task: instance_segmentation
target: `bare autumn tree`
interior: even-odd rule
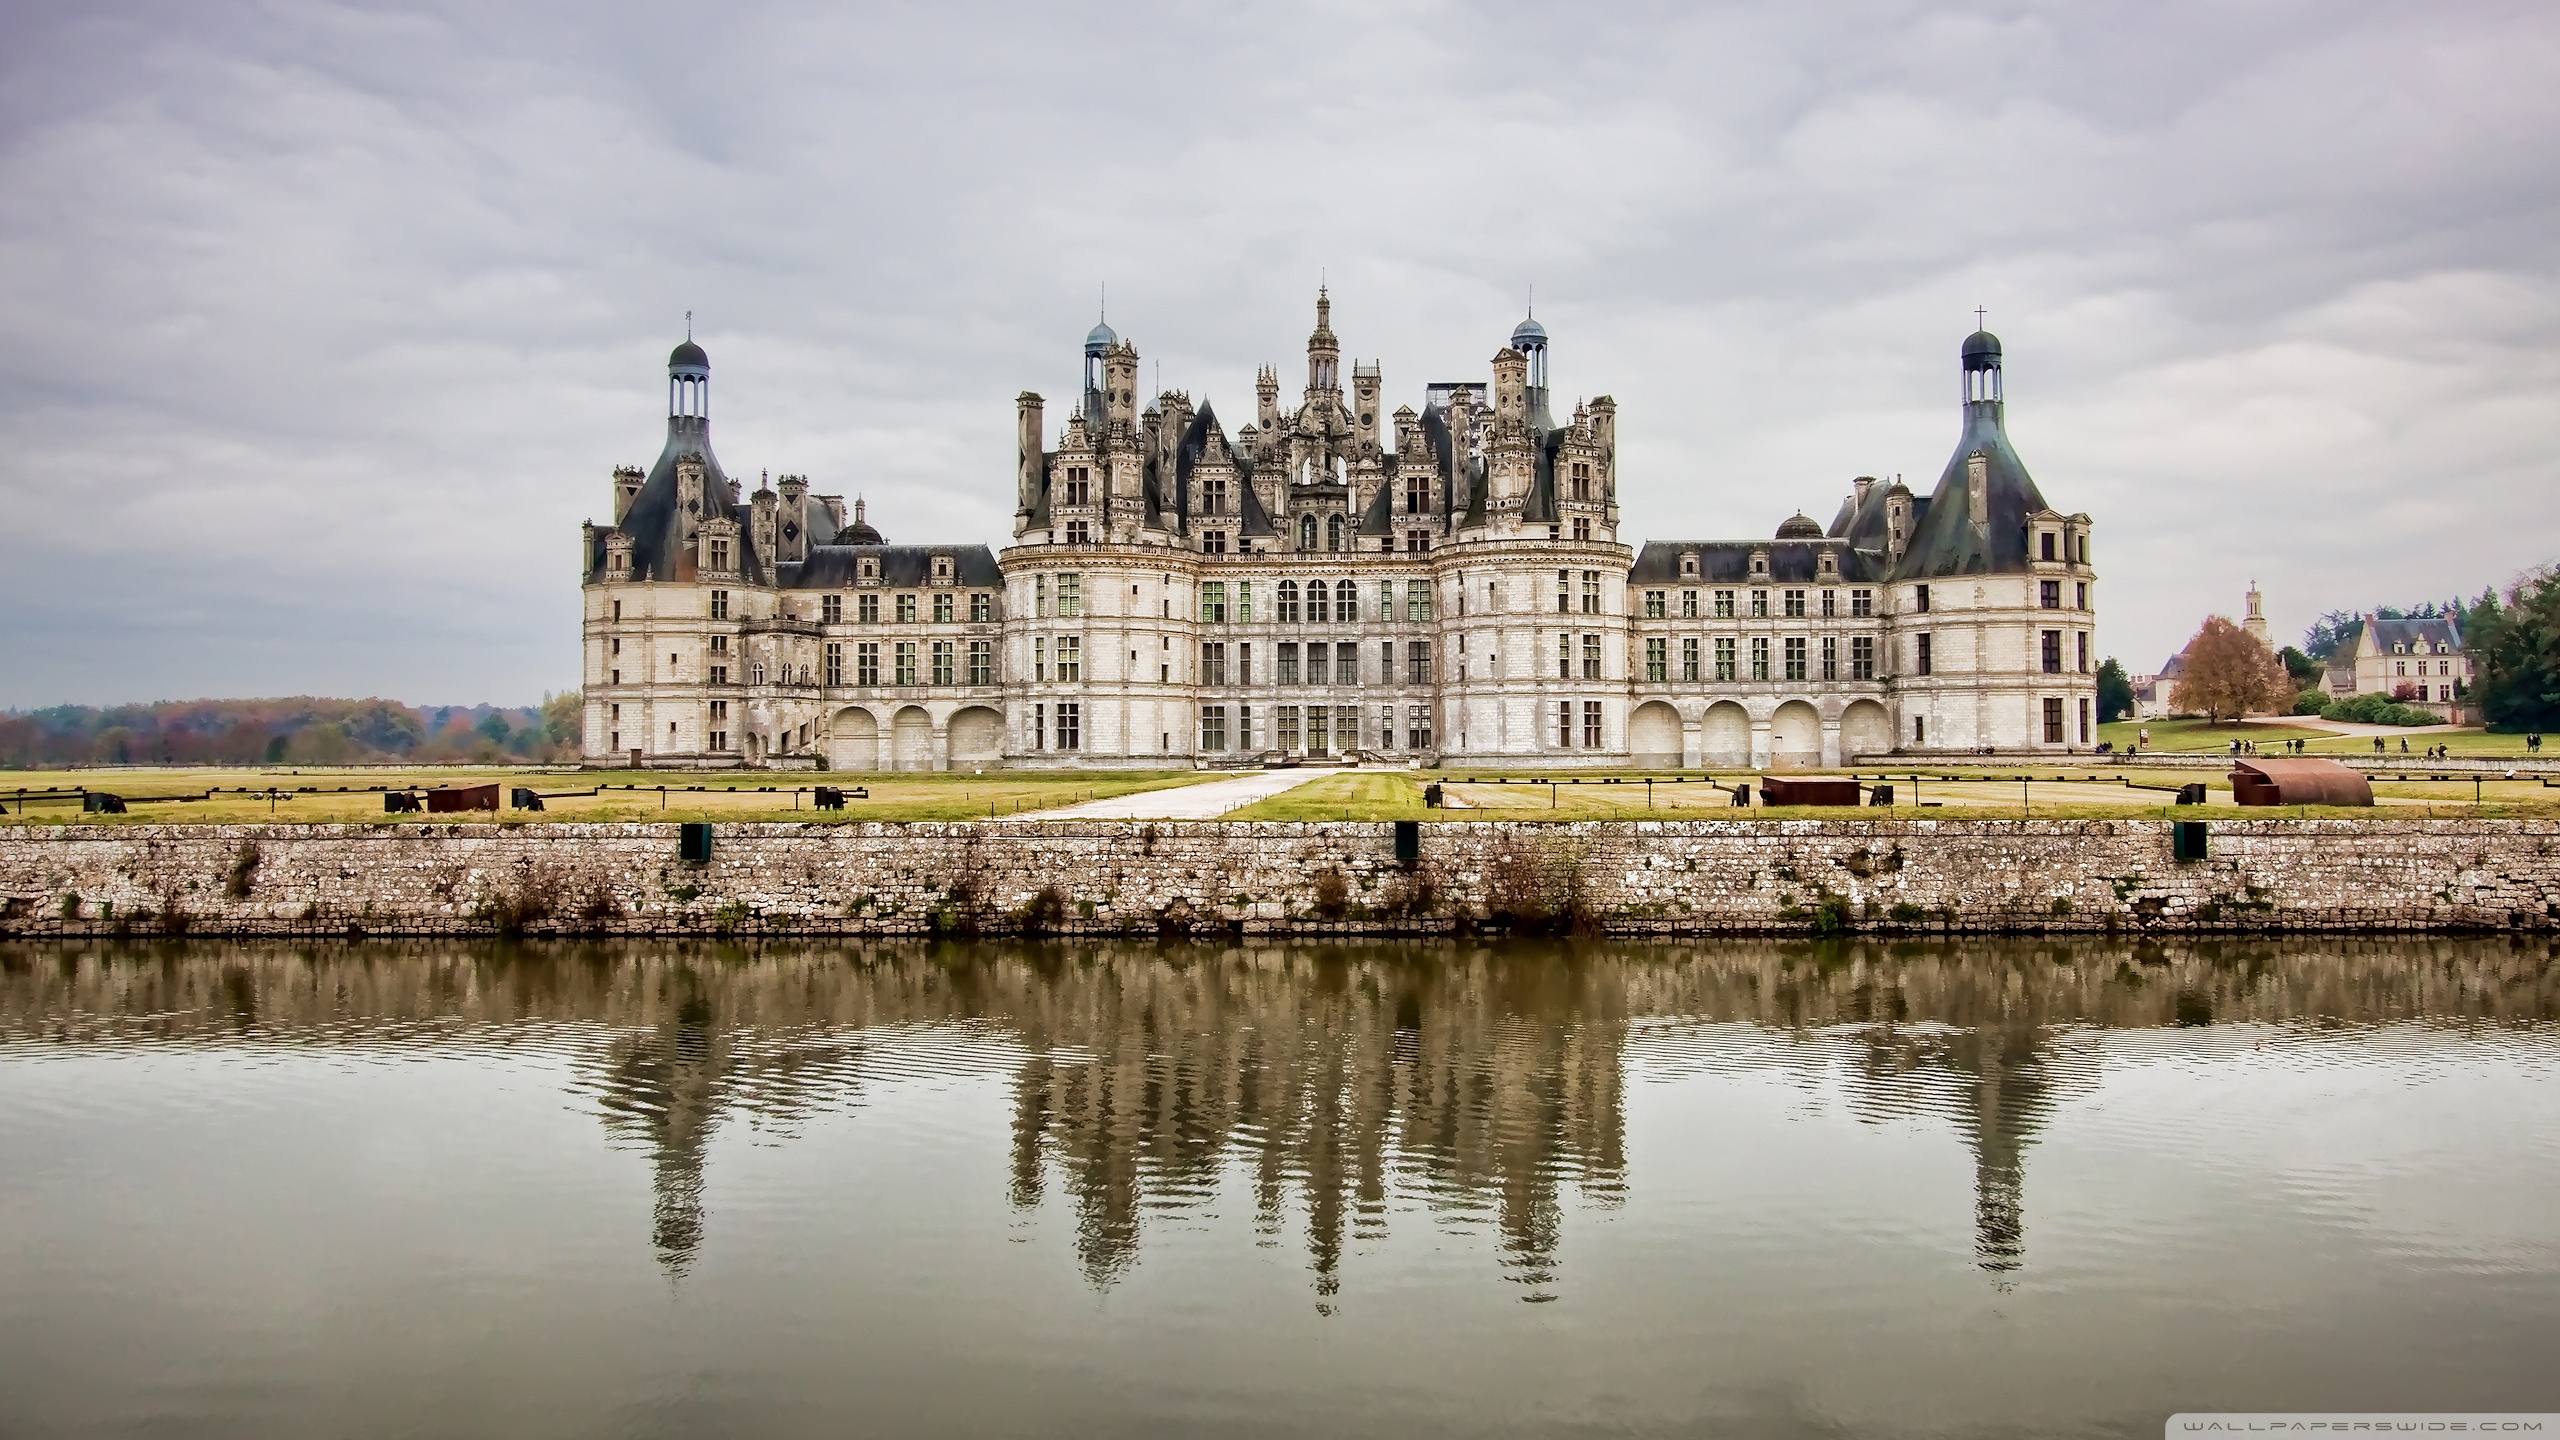
[[[2209,616],[2186,648],[2184,667],[2173,688],[2172,706],[2181,712],[2205,714],[2209,722],[2238,718],[2251,711],[2266,713],[2290,710],[2295,692],[2281,659],[2224,616]]]

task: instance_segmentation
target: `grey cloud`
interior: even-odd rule
[[[1162,380],[1243,411],[1256,364],[1293,365],[1319,270],[1332,282],[1347,349],[1384,362],[1391,390],[1481,370],[1534,283],[1565,391],[1621,399],[1630,538],[1765,533],[1797,507],[1823,517],[1859,472],[1933,480],[1956,434],[1954,349],[1979,302],[2010,345],[2013,432],[2052,499],[2099,517],[2106,648],[2145,670],[2256,577],[2281,628],[2331,606],[2467,592],[2560,552],[2549,489],[2560,312],[2548,156],[2560,152],[2560,22],[2539,6],[2346,4],[1552,8],[1461,5],[1123,8],[361,6],[106,6],[33,17],[0,65],[0,279],[13,334],[0,360],[0,491],[16,552],[0,580],[0,704],[307,690],[520,701],[575,680],[575,523],[602,510],[609,467],[655,452],[663,359],[689,308],[714,359],[720,453],[734,470],[806,471],[823,490],[865,493],[892,537],[1001,538],[1008,524],[1012,394],[1066,389],[1098,284]]]

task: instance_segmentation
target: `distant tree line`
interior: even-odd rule
[[[539,706],[412,706],[386,699],[283,698],[171,701],[103,707],[65,706],[0,713],[0,768],[30,769],[94,764],[269,765],[401,762],[416,764],[537,762],[574,758],[580,751],[580,696],[573,691],[546,697]]]

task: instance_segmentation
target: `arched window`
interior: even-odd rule
[[[1355,583],[1347,578],[1338,582],[1335,589],[1335,620],[1341,624],[1358,624],[1358,597]]]
[[[1326,548],[1331,551],[1341,551],[1344,547],[1344,517],[1338,513],[1328,517],[1326,522],[1327,544]]]
[[[1299,549],[1310,552],[1316,548],[1317,534],[1317,523],[1313,515],[1302,515],[1299,530]]]
[[[1285,623],[1296,623],[1299,619],[1299,588],[1295,581],[1283,580],[1277,587],[1278,621]]]
[[[762,686],[765,682],[765,665],[761,662],[756,662],[751,667],[752,672],[751,683],[757,686]]]
[[[1327,587],[1324,581],[1312,580],[1305,587],[1308,623],[1324,623],[1327,598]]]

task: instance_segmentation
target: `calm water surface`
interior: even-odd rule
[[[2545,944],[2312,941],[2160,951],[2101,945],[965,947],[0,946],[0,1436],[1396,1435],[2154,1435],[2176,1409],[2560,1409],[2560,966]]]

